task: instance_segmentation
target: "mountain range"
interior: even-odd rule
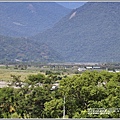
[[[71,11],[71,10],[60,5],[54,2],[0,2],[0,33],[1,35],[10,36],[21,37],[26,37],[34,35],[51,27],[63,17]]]
[[[0,35],[0,46],[1,44],[0,51],[0,61],[3,62],[16,62],[14,61],[25,62],[29,61],[34,62],[44,62],[55,61],[62,60],[62,56],[58,55],[60,54],[58,53],[51,48],[46,44],[44,43],[40,43],[40,44],[28,39],[29,38],[20,38],[8,37]]]
[[[2,54],[0,59],[5,59],[6,55],[8,56],[6,59],[10,58],[10,60],[19,59],[23,61],[45,61],[52,62],[50,61],[79,62],[112,62],[110,61],[119,62],[120,60],[120,39],[119,41],[120,35],[120,3],[118,2],[87,2],[82,6],[78,8],[73,10],[63,17],[51,27],[50,27],[46,30],[40,31],[39,34],[34,35],[31,37],[17,38],[1,36],[0,39],[2,47],[1,48],[0,54]],[[19,23],[15,23],[13,24],[17,24]]]
[[[89,2],[74,10],[69,14],[58,22],[55,26],[48,30],[33,37],[36,41],[41,42],[46,42],[51,47],[63,56],[65,61],[74,62],[112,62],[110,61],[119,62],[120,60],[120,39],[120,9],[120,3],[118,2]]]

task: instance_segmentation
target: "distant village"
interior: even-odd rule
[[[27,64],[19,62],[20,63],[5,64],[7,65],[3,64],[0,64],[0,67],[6,66],[6,69],[10,68],[11,66],[15,68],[13,69],[25,70],[29,69],[29,68],[34,66],[35,67],[39,69],[39,70],[43,72],[44,70],[44,72],[47,71],[46,74],[47,76],[47,72],[54,71],[60,72],[63,71],[69,74],[73,73],[74,74],[78,74],[88,70],[92,71],[96,70],[97,71],[102,71],[104,70],[110,72],[120,72],[120,63],[45,63],[47,64],[40,63],[28,64],[27,62]],[[3,81],[0,80],[0,88],[7,86],[9,86],[7,82]],[[57,88],[58,88],[59,84],[59,80],[58,82],[56,82],[52,85],[51,90],[53,90]],[[14,85],[14,88],[20,88],[16,85]],[[24,86],[24,83],[22,83],[20,84]],[[37,85],[40,86],[41,86],[41,84]]]
[[[95,70],[100,71],[105,70],[109,72],[120,72],[120,63],[89,63],[91,62],[85,63],[70,63],[72,62],[64,63],[31,63],[21,62],[18,62],[14,63],[10,63],[4,64],[0,64],[0,66],[6,66],[6,68],[10,66],[14,66],[15,69],[18,69],[25,70],[30,67],[35,66],[33,67],[38,67],[41,71],[42,69],[46,70],[57,71],[64,70],[68,70],[82,72],[88,70]]]
[[[41,68],[50,67],[48,68],[58,69],[58,70],[63,68],[66,69],[70,69],[71,67],[72,70],[76,70],[80,72],[88,70],[95,70],[100,71],[105,70],[109,72],[120,72],[120,63],[49,63],[45,65],[41,65]]]

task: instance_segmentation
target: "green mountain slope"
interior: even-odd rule
[[[57,22],[63,17],[71,11],[71,10],[64,7],[54,2],[0,2],[0,33],[1,35],[10,36],[22,36],[26,37],[27,36],[31,36],[36,34],[49,28],[55,24]]]
[[[30,39],[24,38],[16,38],[1,36],[0,34],[0,46],[1,44],[0,51],[0,61],[19,61],[17,60],[21,61],[25,61],[23,62],[27,61],[42,62],[56,61],[61,60],[61,56],[46,44],[42,43],[39,43],[39,44],[35,42],[28,40]]]
[[[120,10],[120,3],[118,2],[89,2],[87,3],[81,7],[74,10],[69,14],[58,22],[54,27],[48,30],[33,37],[38,42],[46,42],[51,47],[58,52],[63,56],[65,61],[78,62],[109,62],[113,61],[117,62],[120,61]]]

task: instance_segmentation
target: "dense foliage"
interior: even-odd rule
[[[120,116],[120,73],[112,73],[105,71],[98,72],[96,71],[85,71],[84,73],[65,77],[61,76],[62,78],[63,79],[59,79],[58,75],[53,74],[45,75],[43,74],[31,75],[25,80],[25,84],[18,89],[11,87],[0,88],[0,117],[3,118],[62,118],[63,116],[63,105],[65,109],[65,117],[72,118],[119,118]],[[59,86],[57,89],[51,90],[52,84],[59,81]],[[20,77],[15,76],[11,76],[13,77],[13,82],[14,84],[17,80],[20,84]],[[97,113],[97,111],[93,111],[91,110],[95,110],[96,107],[96,110],[101,109],[109,110],[102,113]]]
[[[23,61],[23,62],[27,61],[38,62],[36,61],[47,62],[56,61],[61,60],[61,56],[55,51],[46,44],[44,43],[37,43],[32,40],[31,40],[27,38],[18,38],[8,37],[0,35],[0,46],[1,44],[0,51],[0,61],[9,61],[7,62],[12,61],[10,62],[17,61]]]

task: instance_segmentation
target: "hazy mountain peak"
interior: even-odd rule
[[[71,10],[64,7],[54,2],[0,2],[0,34],[10,36],[20,36],[24,37],[27,36],[31,36],[43,31],[51,27],[63,17],[68,14]]]
[[[11,59],[32,60],[38,60],[55,61],[78,62],[112,62],[110,61],[119,62],[120,60],[120,39],[119,41],[120,35],[120,3],[118,2],[89,2],[79,8],[73,10],[68,14],[64,17],[52,27],[31,38],[27,39],[23,38],[5,38],[1,37],[0,44],[3,45],[0,49],[1,49],[1,54],[0,59],[6,58],[7,60],[10,56]],[[38,7],[38,3],[37,5],[32,3],[32,4],[35,9],[37,14],[26,12],[24,12],[25,18],[24,20],[18,19],[21,13],[16,17],[15,17],[10,14],[9,13],[9,17],[11,17],[12,21],[8,21],[8,19],[1,19],[7,17],[0,17],[2,24],[0,25],[7,25],[12,22],[17,30],[18,30],[23,27],[25,31],[29,24],[31,27],[29,29],[33,27],[33,28],[37,27],[37,28],[41,26],[40,22],[41,16],[43,16],[45,11],[47,11],[46,18],[57,18],[55,17],[61,13],[62,12],[57,11],[56,6],[55,9],[57,14],[53,14],[52,10],[48,9],[47,5],[50,6],[46,4],[43,9],[44,11],[40,11],[43,4],[43,2],[41,6],[39,11]],[[39,19],[35,19],[37,18],[33,17],[37,15],[40,14]],[[26,16],[26,13],[30,15],[31,16]],[[23,14],[24,8],[23,10],[22,8],[22,16]],[[34,23],[35,27],[32,23],[34,19]],[[15,31],[15,32],[19,34],[19,31]],[[34,14],[32,19],[31,14]],[[2,26],[2,28],[6,27],[7,26]],[[13,27],[14,26],[9,26],[9,28]],[[29,11],[34,10],[33,8]],[[50,24],[50,21],[47,23]],[[25,8],[26,10],[26,6],[25,4]],[[29,23],[26,22],[29,21]],[[64,8],[63,11],[64,13]],[[3,23],[5,22],[6,24]],[[4,41],[2,40],[5,39]]]
[[[119,40],[120,36],[120,3],[118,2],[88,2],[82,6],[76,9],[75,9],[69,14],[61,20],[51,29],[38,35],[35,37],[37,41],[46,41],[46,44],[47,43],[64,57],[64,60],[68,61],[77,62],[110,62],[111,60],[116,61],[120,61],[120,50],[120,46],[119,48],[120,42]]]

